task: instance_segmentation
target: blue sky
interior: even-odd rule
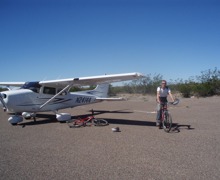
[[[220,69],[220,0],[61,0],[18,0],[0,0],[0,60],[1,66],[0,77],[0,81],[21,81],[44,80],[78,77],[107,74],[134,72],[140,72],[144,74],[161,74],[166,80],[187,79],[192,76],[200,75],[202,71],[216,68]]]

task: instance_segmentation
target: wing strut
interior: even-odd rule
[[[52,97],[52,98],[47,101],[42,105],[40,106],[40,110],[41,109],[55,98],[58,96],[71,86],[71,84],[68,85],[58,93]]]

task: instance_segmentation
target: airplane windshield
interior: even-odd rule
[[[23,89],[29,89],[33,91],[34,92],[39,93],[39,92],[41,85],[40,86],[39,82],[27,82],[20,88]]]

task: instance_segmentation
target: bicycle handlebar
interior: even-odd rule
[[[180,100],[176,98],[174,101],[175,102],[170,102],[162,103],[164,102],[160,103],[161,105],[168,104],[175,105],[179,104]]]
[[[175,105],[179,104],[180,100],[176,98],[174,101],[175,102],[169,102],[169,104]]]

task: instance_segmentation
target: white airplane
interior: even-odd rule
[[[19,86],[20,88],[15,90],[11,89],[8,91],[4,91],[0,93],[0,100],[2,104],[4,111],[10,112],[14,114],[8,120],[12,125],[16,125],[18,123],[23,121],[23,118],[27,119],[33,117],[35,121],[36,113],[41,112],[46,112],[51,111],[56,114],[56,119],[61,122],[63,121],[67,121],[71,119],[71,114],[67,113],[58,113],[58,110],[68,108],[72,108],[77,106],[100,102],[104,100],[108,101],[123,100],[123,98],[107,98],[110,83],[131,80],[138,79],[143,77],[143,75],[139,73],[126,73],[124,74],[117,74],[96,76],[76,78],[56,80],[45,81],[31,82],[0,82],[0,85],[7,86]],[[85,86],[87,85],[97,85],[95,89],[93,90],[74,92],[69,92],[72,86]]]

